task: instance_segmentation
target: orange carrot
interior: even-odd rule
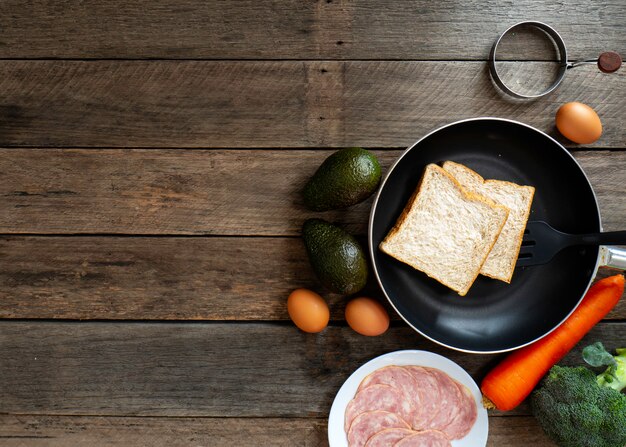
[[[607,314],[614,308],[624,292],[625,277],[619,274],[598,281],[591,287],[576,310],[557,328],[545,337],[510,354],[487,375],[482,382],[481,388],[487,408],[496,408],[503,411],[507,411],[516,407],[528,396],[551,367],[557,363]]]

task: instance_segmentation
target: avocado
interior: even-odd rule
[[[361,202],[374,193],[380,183],[381,175],[381,169],[377,158],[370,152],[361,148],[355,147],[340,150],[331,155],[323,162],[304,188],[303,193],[305,206],[314,211],[325,211],[345,208]]]
[[[358,241],[351,235],[341,228],[322,219],[313,218],[305,221],[302,232],[309,259],[319,281],[330,290],[346,295],[355,293],[362,289],[366,284],[368,272],[366,257]]]

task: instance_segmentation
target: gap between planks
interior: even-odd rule
[[[16,150],[20,149],[36,151],[63,150],[81,150],[97,152],[102,151],[168,151],[175,150],[181,152],[187,151],[196,152],[244,151],[253,153],[256,152],[270,152],[279,150],[283,153],[290,151],[328,152],[330,150],[339,150],[342,148],[330,148],[327,146],[287,148],[257,147],[242,148],[224,147],[163,147],[141,146],[118,147],[102,146],[43,146],[39,145],[35,146],[22,145],[18,146],[3,145],[0,150]],[[622,152],[626,151],[626,147],[605,147],[596,149],[574,143],[563,138],[560,143],[571,153],[586,152],[590,150],[612,152]],[[364,149],[391,152],[402,152],[411,146],[399,147],[386,147],[382,148],[363,146]]]

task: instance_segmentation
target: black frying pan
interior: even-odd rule
[[[595,195],[583,170],[563,146],[547,135],[529,126],[514,121],[492,118],[478,118],[450,124],[429,134],[407,149],[387,174],[373,205],[370,219],[369,246],[375,274],[390,303],[407,323],[424,336],[447,347],[467,352],[488,353],[507,351],[529,344],[553,330],[576,308],[593,280],[600,262],[599,247],[570,247],[557,254],[549,264],[517,268],[510,284],[480,276],[464,298],[420,272],[380,251],[378,245],[393,226],[419,181],[426,165],[450,160],[464,164],[486,178],[505,180],[536,188],[529,220],[543,220],[561,231],[572,233],[601,232],[601,219]]]

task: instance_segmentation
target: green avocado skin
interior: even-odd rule
[[[319,281],[330,290],[341,294],[348,295],[358,292],[364,287],[367,281],[368,271],[366,258],[363,250],[357,240],[343,229],[322,219],[308,219],[303,226],[302,234],[310,262]]]
[[[355,147],[340,150],[331,155],[323,162],[304,188],[303,193],[305,206],[314,211],[324,211],[347,208],[363,201],[375,192],[380,182],[381,176],[381,169],[377,158],[370,152],[361,148]]]

